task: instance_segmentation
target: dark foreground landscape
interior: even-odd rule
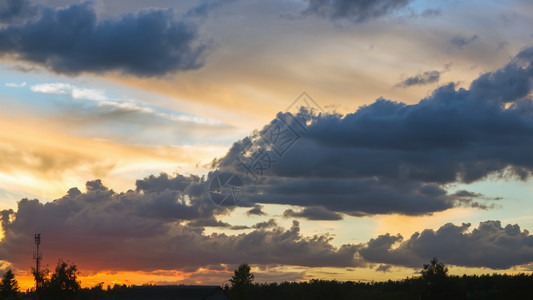
[[[105,288],[101,285],[91,288],[81,288],[77,276],[77,267],[60,261],[51,277],[46,270],[39,278],[39,288],[23,292],[18,291],[18,285],[13,273],[9,271],[4,274],[0,287],[0,299],[38,299],[43,300],[56,299],[126,299],[130,300],[143,299],[205,299],[209,300],[226,299],[455,299],[533,299],[533,273],[510,275],[495,274],[491,275],[453,276],[448,275],[448,269],[435,258],[430,263],[423,266],[420,275],[398,281],[374,282],[361,282],[312,279],[304,282],[262,283],[253,283],[254,277],[248,264],[241,264],[230,280],[230,284],[223,287],[215,286],[188,286],[184,285],[168,286],[157,286],[153,285],[135,286],[117,285]]]

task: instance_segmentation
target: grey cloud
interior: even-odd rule
[[[262,211],[262,206],[260,205],[253,205],[255,206],[251,209],[247,211],[247,215],[255,215],[262,216],[260,215],[265,215],[267,214]]]
[[[264,222],[260,222],[252,226],[252,228],[258,229],[262,229],[271,228],[277,227],[277,224],[275,220],[273,219],[269,219],[269,220]]]
[[[200,177],[192,175],[188,177],[178,174],[176,176],[172,177],[165,173],[161,173],[159,176],[151,175],[143,179],[136,180],[136,192],[150,193],[159,192],[167,190],[184,191],[191,185],[191,181],[194,182],[201,182],[202,180]],[[196,192],[195,195],[199,195]]]
[[[312,207],[307,207],[300,211],[295,212],[291,209],[286,210],[283,214],[284,217],[291,217],[304,218],[310,220],[342,220],[342,215],[331,211],[319,206],[314,206]]]
[[[205,0],[197,6],[189,10],[186,14],[186,16],[191,17],[196,17],[203,18],[207,17],[210,12],[218,7],[233,1],[235,0]]]
[[[455,197],[457,202],[462,206],[483,209],[485,210],[495,208],[498,206],[494,203],[490,204],[486,204],[487,201],[491,201],[502,200],[502,197],[488,197],[480,193],[475,193],[463,190],[460,190],[450,196]],[[480,201],[486,202],[484,203]]]
[[[435,70],[431,71],[427,71],[408,78],[398,84],[397,85],[397,86],[402,87],[407,87],[415,85],[424,85],[434,83],[439,81],[440,76],[440,72]]]
[[[326,235],[302,236],[298,222],[294,221],[289,229],[279,227],[274,219],[252,225],[251,232],[232,235],[220,233],[204,234],[204,228],[185,225],[183,221],[193,222],[200,220],[197,225],[228,225],[216,222],[215,215],[226,212],[216,212],[201,204],[205,199],[191,197],[190,203],[182,203],[176,189],[165,188],[157,192],[140,192],[130,191],[118,194],[104,186],[99,180],[87,183],[87,193],[73,187],[64,197],[48,203],[25,199],[19,201],[17,210],[3,210],[0,214],[4,237],[0,242],[0,256],[17,268],[25,268],[31,264],[31,255],[19,250],[32,246],[33,233],[41,233],[42,240],[41,247],[46,254],[44,263],[52,262],[59,258],[67,259],[76,263],[84,271],[159,270],[171,270],[194,271],[201,267],[220,268],[220,264],[235,265],[244,262],[259,265],[289,265],[315,267],[357,267],[379,264],[378,269],[385,272],[392,265],[411,267],[419,267],[430,258],[436,256],[445,263],[460,266],[487,267],[496,269],[531,263],[533,259],[533,236],[516,225],[501,226],[499,221],[482,222],[479,227],[469,232],[469,223],[458,226],[447,224],[435,231],[428,229],[413,235],[405,242],[401,235],[384,234],[363,244],[346,244],[335,248],[331,243],[333,237]],[[161,205],[172,213],[166,214],[159,209],[149,208]],[[167,199],[173,194],[174,208],[170,207]]]
[[[533,259],[533,236],[526,230],[521,231],[519,225],[507,225],[503,228],[500,221],[487,221],[481,223],[469,233],[470,223],[457,226],[450,223],[441,227],[436,231],[428,229],[412,235],[409,239],[404,241],[401,236],[382,235],[375,239],[371,239],[359,253],[365,260],[370,262],[390,264],[416,268],[433,257],[438,257],[442,263],[468,267],[485,267],[495,269],[506,269],[513,266],[531,263]]]
[[[374,1],[358,0],[309,0],[307,8],[301,13],[305,15],[316,15],[333,20],[346,19],[355,22],[362,22],[381,17],[392,13],[406,7],[411,0],[378,0]]]
[[[187,225],[193,227],[228,227],[232,226],[229,223],[223,222],[214,218],[208,218],[206,219],[200,219],[194,220],[188,223]]]
[[[442,14],[442,11],[439,9],[425,9],[421,14],[421,16],[426,17],[434,17],[438,16]]]
[[[8,24],[17,23],[33,15],[37,12],[37,7],[33,6],[29,0],[5,0],[0,3],[0,23]]]
[[[42,239],[41,247],[46,254],[45,263],[61,258],[75,262],[84,271],[153,270],[180,270],[220,264],[238,264],[244,261],[254,264],[278,264],[308,266],[356,266],[360,263],[355,258],[357,247],[353,245],[345,245],[337,248],[331,245],[331,237],[325,236],[302,237],[297,221],[290,229],[279,228],[274,220],[257,223],[252,232],[235,235],[215,234],[205,235],[202,227],[183,225],[185,220],[204,226],[211,225],[227,227],[225,223],[216,222],[215,215],[226,214],[227,210],[219,211],[217,206],[204,197],[186,193],[191,185],[202,184],[196,177],[189,177],[189,186],[177,184],[170,178],[162,175],[160,180],[156,177],[145,178],[143,187],[123,193],[117,193],[109,189],[98,180],[87,183],[86,192],[73,188],[63,197],[48,203],[25,199],[19,201],[17,211],[5,210],[1,212],[1,221],[4,237],[0,242],[0,256],[19,269],[31,264],[31,257],[18,250],[32,246],[31,240],[34,233],[41,233]]]
[[[41,7],[39,17],[18,25],[10,25],[0,30],[0,55],[13,54],[20,59],[42,65],[56,72],[73,75],[85,72],[99,73],[110,71],[117,71],[138,76],[157,76],[176,71],[196,69],[202,66],[202,61],[207,46],[199,41],[195,26],[182,21],[176,22],[171,10],[146,9],[111,19],[98,20],[90,3],[80,3],[57,9]]]
[[[242,230],[251,228],[249,227],[250,226],[240,225],[232,225],[228,223],[218,220],[217,220],[213,217],[209,217],[211,218],[204,219],[200,219],[194,220],[188,223],[187,226],[194,227],[215,227],[224,228],[232,230]],[[252,228],[256,228],[257,227],[252,227]]]
[[[251,202],[262,203],[288,204],[305,207],[320,206],[333,212],[354,215],[398,213],[412,215],[427,214],[459,206],[487,209],[494,207],[486,196],[474,197],[447,193],[446,186],[451,183],[471,183],[492,176],[510,175],[520,179],[528,179],[533,169],[533,106],[533,100],[528,98],[533,82],[532,49],[525,49],[503,68],[479,76],[468,89],[458,88],[453,84],[439,87],[428,97],[412,105],[381,99],[344,116],[333,114],[312,115],[304,130],[300,131],[301,136],[280,158],[258,132],[234,144],[225,157],[215,161],[214,166],[224,170],[249,175],[243,165],[250,162],[259,149],[267,150],[274,163],[264,158],[260,163],[268,168],[256,182],[248,180],[247,195]],[[291,115],[279,113],[277,119],[288,119]],[[272,120],[261,132],[276,125]]]
[[[458,35],[449,40],[449,43],[453,45],[455,47],[460,49],[476,40],[478,37],[478,35],[474,34],[473,36],[469,38],[462,36]]]
[[[382,265],[384,264],[380,265],[376,268],[376,271],[385,272],[383,273],[387,272],[390,272],[390,270],[392,267],[392,265]]]

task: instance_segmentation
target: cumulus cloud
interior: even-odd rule
[[[330,114],[312,115],[307,122],[281,122],[290,119],[290,114],[283,113],[261,130],[234,144],[225,157],[215,161],[214,166],[227,171],[238,172],[251,179],[247,188],[247,195],[252,202],[259,203],[287,204],[305,207],[319,206],[333,212],[353,215],[398,213],[410,215],[421,215],[444,210],[457,206],[466,206],[487,209],[495,206],[485,202],[496,200],[482,195],[448,194],[447,185],[451,183],[470,183],[492,176],[513,176],[520,179],[528,179],[533,169],[533,101],[529,98],[533,82],[533,50],[525,49],[503,68],[479,76],[468,89],[458,88],[452,83],[439,87],[428,97],[415,104],[410,105],[381,98],[346,115]],[[285,132],[284,145],[290,145],[281,155],[272,142],[272,137],[279,137],[281,132]]]
[[[407,87],[415,85],[424,85],[434,83],[439,81],[440,76],[440,72],[435,70],[431,71],[427,71],[408,78],[398,84],[397,85],[397,86],[402,87]]]
[[[305,15],[316,15],[333,20],[346,19],[355,22],[362,22],[381,17],[390,14],[407,6],[411,0],[379,0],[375,1],[353,0],[309,0],[308,5],[302,13]]]
[[[109,19],[98,20],[95,12],[90,3],[86,2],[55,9],[40,6],[40,14],[20,24],[12,24],[0,29],[0,55],[12,54],[19,59],[42,65],[56,72],[73,75],[85,72],[99,73],[110,71],[117,71],[138,76],[157,76],[176,71],[196,69],[202,66],[202,61],[207,46],[199,41],[195,26],[184,21],[175,21],[171,10],[146,9]],[[12,4],[9,4],[10,12],[14,9]]]
[[[383,263],[416,268],[428,261],[433,257],[437,257],[446,264],[469,267],[485,267],[495,269],[506,269],[513,266],[531,263],[533,259],[533,236],[526,230],[521,230],[518,225],[507,225],[503,228],[500,221],[487,221],[481,223],[469,233],[470,224],[464,224],[457,226],[450,223],[444,225],[437,230],[426,229],[420,233],[416,233],[406,240],[400,235],[395,236],[388,234],[370,240],[358,253],[368,262]]]
[[[46,253],[45,261],[53,262],[58,258],[69,259],[86,271],[121,270],[181,270],[221,264],[238,264],[244,261],[254,264],[280,264],[316,267],[323,266],[358,266],[355,256],[357,246],[345,245],[337,248],[331,245],[331,237],[318,235],[310,237],[301,235],[299,223],[295,221],[290,229],[279,228],[273,219],[253,226],[253,231],[236,235],[217,234],[205,235],[202,227],[187,226],[186,222],[199,220],[214,220],[216,215],[228,213],[212,203],[205,195],[205,181],[195,176],[180,176],[171,177],[162,175],[148,177],[137,182],[137,188],[123,193],[117,193],[107,188],[98,180],[87,182],[85,193],[73,187],[64,197],[48,203],[25,199],[19,201],[17,211],[5,210],[1,211],[1,221],[4,237],[0,242],[0,256],[21,269],[31,264],[31,255],[19,250],[31,247],[33,233],[42,233],[42,250]],[[210,225],[208,221],[202,225]]]
[[[406,240],[400,235],[384,234],[361,244],[345,244],[337,248],[331,244],[333,237],[326,235],[303,236],[300,232],[300,225],[296,220],[288,230],[279,226],[274,219],[258,223],[248,228],[250,232],[231,235],[220,233],[204,234],[204,226],[217,226],[232,229],[228,224],[216,221],[216,216],[227,213],[209,201],[199,186],[206,183],[199,177],[178,175],[174,177],[164,176],[148,178],[140,181],[135,191],[117,193],[107,188],[98,180],[87,182],[85,193],[74,187],[63,197],[48,203],[25,199],[19,201],[17,210],[4,210],[0,212],[0,218],[4,237],[0,242],[0,256],[16,268],[22,269],[31,264],[31,254],[19,250],[32,247],[33,233],[41,233],[42,240],[41,247],[45,254],[45,263],[54,261],[58,258],[67,259],[77,264],[86,272],[177,270],[191,273],[199,268],[217,269],[224,265],[234,265],[244,262],[262,266],[275,265],[289,265],[313,267],[361,267],[376,266],[378,271],[386,272],[393,266],[400,266],[418,268],[435,256],[448,265],[501,269],[531,263],[533,259],[533,236],[515,224],[503,227],[499,221],[487,221],[470,231],[470,224],[457,225],[447,224],[436,230],[426,229],[420,233],[416,233]]]

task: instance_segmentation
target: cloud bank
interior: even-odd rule
[[[23,22],[11,24],[0,30],[0,55],[13,54],[16,58],[41,65],[55,72],[71,75],[76,75],[84,72],[97,73],[116,71],[142,77],[163,75],[172,72],[196,69],[202,66],[207,45],[200,41],[194,25],[185,21],[176,21],[171,10],[151,9],[140,10],[135,13],[130,13],[114,18],[99,20],[91,4],[86,2],[56,9],[39,6],[31,6],[33,14]],[[26,1],[9,1],[6,7],[0,7],[0,20],[8,20],[17,16],[23,16],[30,4]]]
[[[428,97],[416,104],[410,105],[381,98],[347,115],[327,114],[310,115],[304,130],[300,130],[301,138],[296,140],[281,157],[265,136],[275,128],[290,133],[278,120],[290,118],[288,114],[278,114],[278,118],[256,133],[234,144],[225,157],[214,163],[218,168],[247,176],[256,171],[262,176],[247,188],[247,195],[253,203],[287,204],[305,207],[319,206],[333,212],[354,215],[398,213],[408,215],[421,215],[441,211],[458,206],[469,206],[485,209],[493,207],[488,197],[472,194],[466,198],[464,193],[449,193],[446,186],[452,183],[471,183],[493,176],[513,176],[522,180],[529,177],[533,168],[533,102],[531,98],[533,71],[531,48],[520,52],[507,66],[495,71],[483,74],[473,81],[468,89],[458,88],[452,83],[439,87]],[[247,162],[251,162],[252,169],[243,168]],[[286,135],[286,142],[292,136]],[[294,131],[299,127],[293,124]]]
[[[252,232],[235,235],[217,234],[205,235],[203,226],[218,225],[202,222],[189,226],[182,222],[215,219],[216,215],[228,213],[214,204],[205,196],[205,181],[195,176],[170,176],[164,174],[137,181],[137,188],[123,193],[117,193],[107,188],[98,180],[87,182],[85,194],[74,187],[64,197],[48,203],[25,199],[19,201],[17,211],[5,210],[0,213],[4,237],[0,242],[0,256],[20,269],[31,265],[31,255],[19,250],[32,248],[33,233],[40,232],[43,240],[41,248],[46,249],[47,260],[53,261],[58,258],[68,259],[78,264],[82,270],[93,272],[109,270],[113,271],[136,270],[148,271],[159,270],[183,270],[221,264],[238,264],[244,261],[257,264],[283,264],[315,267],[320,266],[358,266],[355,256],[356,246],[347,245],[337,248],[330,244],[332,237],[322,236],[305,237],[300,234],[299,222],[295,221],[290,229],[279,228],[274,220],[254,224]]]
[[[219,269],[227,265],[234,265],[244,262],[264,266],[287,265],[311,267],[364,267],[381,265],[381,270],[390,265],[418,268],[434,256],[451,265],[504,269],[533,262],[533,236],[515,224],[503,227],[499,221],[484,221],[469,233],[470,224],[457,225],[447,224],[435,231],[429,229],[414,234],[405,241],[401,235],[384,234],[361,244],[346,244],[336,247],[331,244],[333,237],[328,235],[306,236],[300,233],[299,221],[294,220],[291,227],[287,229],[278,226],[274,219],[258,223],[250,227],[242,226],[252,231],[230,235],[222,233],[205,234],[204,226],[228,226],[222,222],[217,222],[216,216],[227,213],[204,197],[205,180],[197,177],[177,175],[173,177],[163,174],[137,181],[137,188],[123,193],[117,193],[107,188],[98,180],[87,182],[85,193],[73,187],[64,197],[48,203],[25,199],[19,201],[17,211],[1,210],[0,217],[4,237],[0,242],[0,256],[18,269],[23,269],[32,264],[33,233],[41,233],[45,262],[52,262],[59,258],[67,259],[79,265],[84,272],[140,271],[171,270],[191,272],[200,268]],[[313,215],[304,211],[303,215]]]
[[[426,229],[420,233],[416,233],[406,240],[400,235],[381,235],[375,239],[371,239],[359,254],[367,261],[417,268],[434,257],[447,264],[470,267],[483,267],[495,269],[506,269],[518,265],[530,263],[533,259],[533,236],[526,230],[521,231],[519,225],[507,225],[503,228],[500,221],[485,221],[468,233],[471,224],[464,224],[457,226],[450,223],[444,225],[437,230]]]

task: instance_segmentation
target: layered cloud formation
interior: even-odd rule
[[[290,204],[305,207],[322,207],[333,212],[353,215],[398,213],[408,215],[422,215],[445,210],[457,206],[488,208],[494,205],[487,197],[463,191],[448,193],[446,186],[452,183],[470,183],[484,179],[492,175],[499,176],[506,174],[522,179],[528,178],[533,168],[533,102],[530,98],[533,74],[532,49],[525,49],[502,69],[482,75],[472,83],[469,89],[457,89],[453,82],[436,89],[432,95],[416,104],[408,105],[383,98],[348,115],[322,114],[311,116],[302,137],[281,158],[272,148],[259,132],[236,143],[225,157],[215,163],[220,169],[247,174],[242,162],[251,161],[260,148],[266,150],[270,158],[268,172],[248,189],[249,198],[256,203]],[[264,132],[275,126],[276,120],[260,132]],[[279,114],[277,119],[286,119],[288,114]]]
[[[163,75],[172,72],[200,68],[203,63],[203,58],[207,45],[199,40],[195,26],[185,21],[177,21],[171,10],[147,9],[114,18],[99,20],[90,3],[73,4],[64,8],[57,9],[31,5],[29,1],[7,1],[0,9],[0,22],[10,24],[0,29],[0,55],[13,55],[19,59],[45,66],[55,72],[74,75],[85,72],[98,73],[110,71],[117,71],[143,77]],[[12,22],[20,19],[24,21]]]
[[[45,205],[37,200],[24,199],[19,202],[17,211],[7,210],[2,211],[2,227],[5,237],[0,243],[0,256],[21,269],[30,263],[31,255],[19,250],[27,247],[34,232],[41,232],[43,239],[43,244],[48,256],[70,258],[87,271],[115,270],[188,270],[222,264],[238,264],[244,260],[260,264],[282,264],[308,266],[356,266],[355,254],[357,246],[347,245],[337,249],[330,244],[331,237],[323,236],[305,237],[300,234],[299,222],[295,221],[290,229],[286,230],[277,226],[273,220],[256,224],[252,232],[230,236],[223,234],[204,235],[201,227],[186,225],[187,221],[207,219],[226,212],[211,202],[204,193],[205,183],[201,178],[180,176],[172,177],[163,174],[159,176],[152,176],[138,181],[136,190],[118,194],[102,185],[99,180],[88,182],[84,194],[74,187],[63,197]]]
[[[533,102],[531,98],[533,71],[533,49],[526,49],[500,70],[481,75],[466,90],[449,84],[436,89],[432,95],[412,105],[381,99],[344,116],[333,114],[311,115],[302,128],[302,137],[274,161],[266,161],[270,168],[255,181],[245,180],[250,215],[264,215],[261,204],[288,204],[301,208],[284,210],[284,217],[317,220],[339,220],[346,215],[392,214],[425,215],[463,205],[488,209],[494,199],[466,190],[448,191],[449,184],[474,182],[490,176],[510,175],[526,180],[533,170]],[[29,249],[34,233],[40,232],[46,244],[46,256],[69,259],[87,271],[114,270],[194,270],[201,267],[212,268],[244,262],[262,265],[290,265],[310,267],[358,267],[382,264],[381,271],[389,265],[417,267],[435,256],[450,265],[504,269],[533,262],[533,235],[516,225],[503,225],[498,221],[487,221],[470,231],[471,224],[456,225],[447,224],[436,230],[424,230],[406,239],[393,233],[381,235],[364,243],[334,246],[332,235],[307,236],[301,233],[299,222],[295,220],[290,228],[281,228],[274,219],[249,226],[222,222],[219,218],[231,212],[215,205],[207,198],[205,178],[162,174],[137,181],[135,190],[119,193],[109,189],[98,180],[87,182],[85,193],[73,187],[64,197],[48,203],[24,199],[19,202],[17,211],[3,210],[1,216],[4,237],[0,242],[0,256],[20,269],[30,265],[31,253],[19,249]],[[272,145],[265,141],[263,130],[234,144],[226,156],[213,163],[222,171],[239,172],[242,162],[262,148],[274,156]],[[206,234],[205,226],[248,230],[232,235],[221,233]],[[278,121],[287,118],[289,114],[278,114]]]
[[[478,228],[468,233],[470,223],[459,226],[447,224],[435,231],[427,230],[414,234],[404,241],[402,236],[386,234],[361,244],[345,244],[337,248],[331,244],[333,237],[328,235],[305,236],[301,234],[299,222],[295,220],[289,229],[279,227],[273,219],[253,225],[250,232],[233,235],[217,234],[205,235],[203,226],[221,226],[220,223],[201,222],[228,212],[210,202],[205,196],[205,182],[200,178],[193,176],[186,177],[179,175],[173,177],[163,174],[138,180],[136,190],[118,194],[104,186],[99,180],[87,182],[85,194],[73,187],[64,197],[45,204],[38,201],[24,199],[19,202],[17,211],[5,210],[1,212],[2,229],[5,237],[0,241],[0,256],[17,268],[25,268],[31,264],[31,249],[33,233],[40,232],[47,257],[68,259],[77,263],[84,272],[177,270],[189,272],[202,268],[217,269],[245,262],[261,265],[289,265],[311,267],[360,267],[378,264],[412,267],[416,268],[433,256],[437,256],[447,264],[502,269],[533,262],[533,236],[515,224],[503,227],[499,221],[489,221],[481,223]]]

